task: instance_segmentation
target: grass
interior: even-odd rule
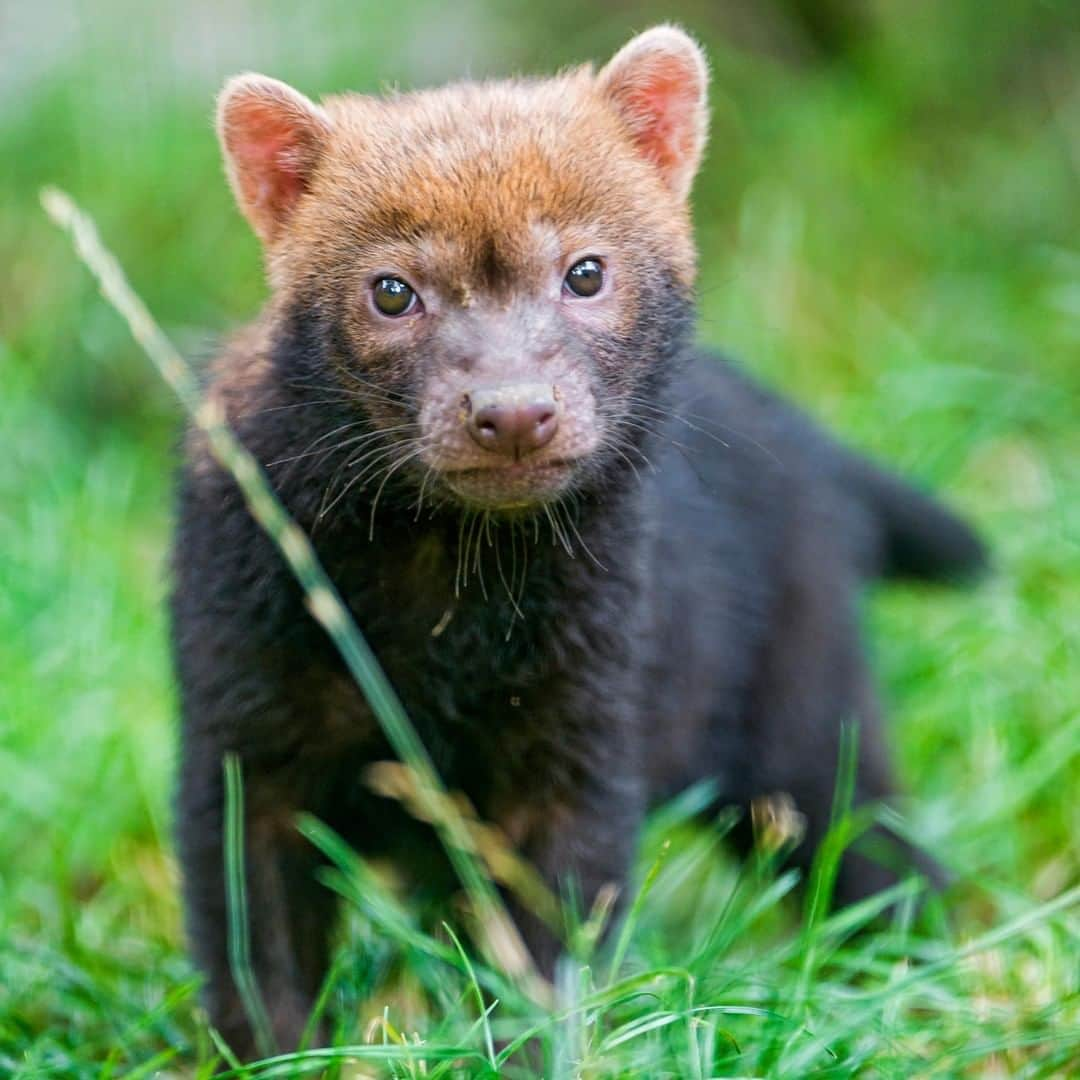
[[[653,817],[641,850],[639,897],[615,973],[603,954],[564,972],[561,1009],[544,1010],[514,996],[497,969],[422,933],[410,911],[312,822],[304,829],[330,852],[349,918],[326,1007],[354,1061],[348,1075],[483,1075],[500,1045],[535,1027],[560,1076],[1067,1076],[1080,1055],[1080,829],[1080,661],[1075,625],[1080,603],[1080,229],[1080,46],[1067,8],[1047,3],[1025,15],[959,3],[884,22],[853,64],[829,69],[772,60],[726,45],[701,14],[688,20],[711,45],[716,81],[713,150],[695,199],[702,251],[702,337],[729,348],[855,442],[949,495],[991,539],[997,573],[974,593],[892,589],[868,603],[867,620],[909,798],[904,820],[958,875],[945,905],[916,920],[906,893],[887,932],[851,936],[870,908],[808,923],[792,881],[765,861],[739,869],[723,858],[721,831],[688,824],[693,795]],[[459,69],[540,68],[610,50],[647,16],[582,15],[576,37],[556,48],[550,26],[520,33],[530,15],[463,7],[439,33],[468,42],[447,57],[423,35],[437,8],[389,19],[384,9],[316,3],[301,14],[269,4],[255,41],[235,30],[219,38],[200,4],[184,23],[121,4],[70,8],[82,27],[55,68],[27,74],[21,107],[0,110],[0,252],[13,271],[0,299],[3,458],[0,491],[0,1072],[21,1076],[211,1075],[227,1068],[196,1008],[197,979],[183,953],[169,832],[173,706],[162,611],[175,414],[165,391],[37,208],[37,188],[58,181],[92,209],[149,304],[188,355],[207,355],[215,334],[251,314],[262,294],[255,247],[227,200],[206,118],[215,86],[228,71],[257,66],[317,91],[434,79]]]

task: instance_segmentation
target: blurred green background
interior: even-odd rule
[[[549,3],[209,2],[155,6],[130,0],[5,2],[0,7],[0,801],[0,1045],[38,1046],[123,1030],[176,993],[190,996],[191,972],[182,956],[169,833],[174,722],[163,605],[178,410],[36,201],[42,184],[58,183],[91,211],[152,310],[188,356],[209,357],[220,333],[253,315],[265,294],[257,247],[227,193],[210,122],[214,95],[226,75],[250,68],[281,77],[309,94],[426,85],[453,77],[535,72],[609,55],[632,33],[660,20],[680,21],[708,46],[713,72],[711,145],[694,201],[702,258],[700,331],[857,444],[942,492],[987,534],[997,563],[993,579],[973,593],[890,590],[867,609],[914,826],[975,888],[963,897],[970,918],[990,925],[1022,898],[1049,899],[1080,878],[1080,297],[1080,5],[1072,1],[885,0]],[[186,1024],[163,1006],[152,1025]],[[91,1015],[104,995],[110,1002],[107,1021]]]

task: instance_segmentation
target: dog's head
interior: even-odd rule
[[[463,84],[382,98],[346,94],[316,104],[283,83],[258,75],[238,76],[226,85],[219,102],[219,130],[230,180],[241,209],[264,244],[275,318],[284,326],[305,324],[321,346],[321,381],[339,386],[396,453],[384,456],[400,473],[448,500],[491,510],[520,510],[595,484],[632,450],[655,417],[653,400],[690,323],[695,260],[686,200],[705,142],[707,72],[700,50],[681,30],[660,26],[633,39],[599,73],[585,67],[548,79]]]

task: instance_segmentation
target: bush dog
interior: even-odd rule
[[[260,317],[212,365],[207,386],[305,531],[402,698],[440,772],[559,892],[572,884],[586,910],[604,883],[624,884],[639,827],[650,804],[709,777],[723,802],[745,806],[759,794],[787,792],[807,822],[793,861],[805,867],[828,825],[842,723],[859,723],[855,801],[887,800],[893,789],[854,610],[860,584],[874,577],[954,578],[978,567],[984,555],[971,531],[926,497],[835,443],[802,414],[693,343],[695,255],[687,200],[707,135],[707,69],[700,49],[683,31],[665,25],[636,36],[600,71],[582,67],[551,78],[462,84],[380,98],[346,93],[316,104],[283,83],[252,73],[229,80],[218,102],[218,128],[232,191],[263,246],[272,295]],[[196,432],[189,433],[180,488],[172,609],[184,728],[178,815],[188,926],[212,1021],[239,1053],[254,1049],[229,964],[223,862],[223,754],[236,752],[244,771],[251,962],[279,1048],[296,1046],[327,968],[333,897],[316,878],[319,858],[294,825],[303,810],[327,822],[364,855],[392,856],[406,876],[437,892],[453,886],[433,833],[364,782],[366,765],[393,757],[373,715],[281,560]],[[896,869],[852,852],[839,870],[838,901],[860,898],[895,880]],[[539,969],[552,973],[559,938],[527,912],[512,909]]]

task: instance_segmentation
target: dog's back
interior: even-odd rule
[[[806,818],[809,843],[800,848],[804,862],[827,827],[843,723],[859,725],[858,800],[883,797],[891,790],[876,706],[859,639],[856,595],[867,579],[891,575],[946,580],[972,576],[986,563],[983,547],[969,528],[933,500],[830,438],[805,415],[716,356],[698,353],[675,383],[665,409],[645,409],[640,421],[656,428],[654,471],[647,472],[649,548],[642,584],[649,642],[642,710],[653,796],[670,795],[701,778],[715,782],[721,802],[748,805],[757,795],[790,794]],[[850,860],[837,887],[846,901],[878,888],[886,876],[858,858]]]

